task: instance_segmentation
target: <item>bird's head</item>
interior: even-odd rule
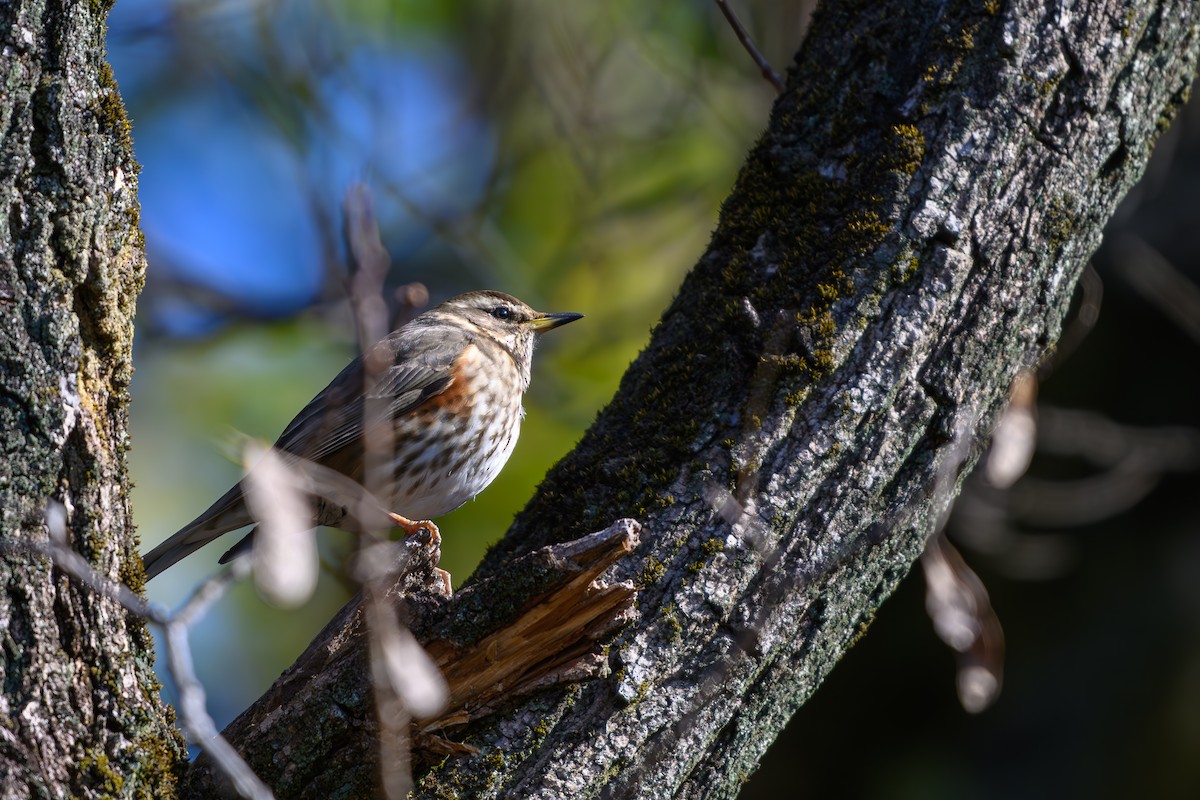
[[[524,372],[528,374],[534,343],[538,335],[581,318],[580,313],[547,313],[537,311],[513,296],[500,292],[487,290],[471,292],[453,297],[432,310],[456,317],[502,344],[512,355]]]

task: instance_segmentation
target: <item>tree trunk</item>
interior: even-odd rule
[[[104,56],[105,12],[98,3],[29,1],[0,6],[5,81],[0,113],[0,340],[0,624],[2,696],[0,700],[0,794],[5,797],[169,796],[184,755],[151,669],[152,641],[141,621],[127,616],[120,606],[58,573],[35,548],[48,540],[47,502],[55,502],[56,526],[103,576],[140,586],[128,497],[125,455],[134,303],[145,273],[129,124]]]
[[[1151,146],[1185,98],[1199,50],[1196,6],[1183,0],[1120,7],[987,1],[976,7],[933,7],[914,15],[909,3],[826,3],[819,12],[761,141],[750,154],[709,247],[613,400],[574,452],[554,469],[508,535],[490,552],[461,600],[429,604],[417,630],[451,653],[506,627],[548,569],[533,549],[574,539],[628,515],[642,522],[639,548],[610,567],[608,583],[627,580],[639,588],[634,622],[611,642],[588,679],[521,695],[494,713],[445,730],[481,752],[438,759],[417,776],[420,797],[728,797],[917,558],[987,432],[1015,374],[1052,347],[1080,270],[1098,242],[1102,225],[1143,167]],[[0,613],[4,650],[0,780],[5,796],[168,796],[181,752],[159,705],[144,629],[112,603],[62,577],[30,549],[50,533],[42,515],[49,498],[62,504],[69,541],[103,574],[139,586],[123,471],[132,307],[144,271],[128,127],[102,54],[103,16],[94,4],[30,2],[4,5],[6,82],[0,132],[2,374]],[[378,754],[372,702],[365,693],[270,692],[248,716],[309,714],[312,727],[233,727],[235,743],[305,754],[309,780],[297,780],[294,758],[256,764],[266,781],[303,797]],[[368,782],[341,786],[340,796],[372,797]]]
[[[905,2],[823,4],[763,136],[746,161],[709,247],[608,406],[575,450],[554,468],[506,537],[492,549],[471,581],[489,591],[485,625],[449,604],[437,636],[476,641],[534,592],[512,576],[519,556],[631,517],[643,523],[639,548],[608,574],[638,584],[637,620],[613,640],[594,679],[516,699],[499,713],[450,730],[451,738],[479,749],[480,755],[445,757],[417,777],[421,797],[731,797],[775,736],[862,631],[922,550],[984,442],[1018,370],[1036,365],[1054,344],[1077,279],[1118,201],[1140,175],[1153,145],[1185,99],[1198,57],[1197,7],[1184,0],[1125,6],[991,1],[915,9]],[[322,763],[372,763],[376,749],[371,705],[360,697],[366,680],[335,695],[296,690],[297,671],[229,729],[234,742],[289,756],[256,764],[270,784],[286,776],[287,797],[319,796]],[[308,732],[301,765],[286,747],[300,728]],[[370,797],[366,784],[345,788],[345,796]],[[204,762],[190,776],[209,790]]]

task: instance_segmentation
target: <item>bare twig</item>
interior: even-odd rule
[[[251,566],[248,560],[242,558],[202,583],[179,609],[170,614],[161,606],[147,601],[126,587],[97,572],[83,557],[70,548],[67,533],[65,508],[52,499],[47,505],[46,520],[50,536],[47,542],[28,545],[28,549],[45,554],[54,566],[100,595],[118,602],[128,611],[162,628],[169,673],[179,694],[179,712],[181,725],[190,740],[204,750],[233,785],[240,796],[249,800],[273,800],[272,792],[254,773],[232,746],[221,736],[206,708],[204,689],[196,675],[187,634],[190,627],[231,585],[249,574]]]
[[[1077,312],[1067,325],[1052,351],[1037,368],[1037,377],[1043,380],[1059,368],[1066,359],[1074,352],[1095,326],[1099,316],[1104,292],[1104,284],[1094,266],[1089,262],[1082,272],[1079,284],[1080,290],[1080,302]]]
[[[412,788],[409,730],[413,708],[435,713],[445,702],[446,690],[435,669],[418,647],[403,646],[412,639],[398,617],[405,615],[402,598],[395,609],[386,597],[395,577],[394,561],[387,560],[373,564],[362,558],[359,562],[373,568],[359,570],[363,588],[380,747],[381,785],[384,797],[396,800],[408,796]],[[391,260],[383,247],[368,188],[358,183],[347,190],[343,207],[345,236],[351,258],[350,299],[364,365],[363,408],[363,475],[367,493],[378,498],[389,498],[395,445],[388,399],[371,397],[379,376],[393,366],[389,349],[376,346],[387,335],[389,316],[383,290]],[[369,530],[359,541],[359,555],[383,539],[387,529]],[[426,682],[408,680],[409,672],[429,676]]]
[[[992,567],[1021,580],[1043,580],[1063,574],[1076,559],[1077,546],[1069,537],[1046,530],[1096,523],[1126,511],[1145,498],[1169,473],[1193,471],[1200,468],[1200,430],[1177,426],[1143,428],[1120,424],[1094,412],[1043,405],[1038,408],[1037,452],[1063,459],[1073,459],[1092,469],[1084,477],[1053,480],[1026,476],[1004,492],[977,480],[970,480],[956,509],[953,534],[956,542],[988,557]],[[1042,529],[1035,536],[1021,531],[1023,525]]]
[[[1160,309],[1164,315],[1191,337],[1195,343],[1200,344],[1200,287],[1181,272],[1159,251],[1141,238],[1131,234],[1126,234],[1119,237],[1113,244],[1116,265],[1119,271],[1142,296]]]
[[[1027,478],[1015,485],[1005,500],[1009,515],[1015,519],[1045,527],[1074,526],[1095,523],[1125,511],[1146,497],[1168,473],[1192,471],[1200,467],[1200,430],[1183,427],[1140,428],[1120,424],[1092,412],[1044,406],[1039,409],[1042,419],[1038,435],[1038,449],[1047,455],[1078,459],[1100,471],[1071,481]]]
[[[739,41],[758,67],[763,77],[773,85],[778,93],[782,93],[785,89],[785,84],[783,79],[772,67],[766,58],[758,49],[753,40],[734,12],[725,0],[714,0],[733,30]]]
[[[352,262],[348,288],[355,319],[360,352],[369,357],[373,345],[383,339],[387,332],[388,314],[383,289],[390,265],[390,258],[381,240],[369,190],[361,184],[354,184],[346,191],[343,207],[345,240]]]
[[[384,490],[394,451],[394,429],[389,420],[387,401],[371,397],[371,388],[391,365],[388,352],[375,346],[386,335],[388,315],[383,289],[391,260],[382,244],[369,190],[361,183],[347,189],[343,205],[343,224],[350,263],[349,295],[360,351],[363,355],[363,477],[367,491],[381,499],[389,495]],[[409,716],[395,688],[390,684],[384,643],[383,622],[392,612],[384,603],[386,569],[360,570],[365,601],[369,651],[380,746],[381,786],[384,797],[393,800],[407,796],[413,787],[408,740]],[[385,531],[380,527],[359,540],[359,554],[364,555],[370,541],[381,540]],[[372,566],[367,558],[358,562]]]
[[[121,584],[110,580],[95,570],[80,554],[70,549],[67,538],[66,509],[57,500],[49,500],[45,510],[45,517],[49,534],[49,542],[24,542],[6,539],[0,540],[0,546],[9,549],[22,549],[43,554],[58,568],[102,596],[120,603],[126,610],[153,623],[164,624],[169,617],[169,612],[161,605],[152,603]]]
[[[207,711],[203,686],[195,673],[188,635],[189,626],[234,583],[248,576],[251,569],[250,560],[242,558],[235,561],[231,566],[206,581],[164,626],[164,637],[169,671],[175,683],[179,696],[178,708],[182,725],[189,739],[203,749],[231,782],[240,796],[249,800],[272,800],[273,794],[217,729],[214,721]]]

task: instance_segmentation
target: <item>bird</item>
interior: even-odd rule
[[[485,290],[456,295],[402,325],[350,363],[286,425],[273,447],[285,460],[314,462],[362,484],[364,476],[364,439],[386,431],[373,425],[392,424],[390,459],[385,452],[382,479],[373,484],[391,519],[410,534],[473,498],[494,480],[513,452],[524,415],[522,400],[530,382],[533,347],[540,334],[582,318],[579,313],[542,313],[504,292]],[[221,535],[255,523],[245,500],[243,479],[192,521],[142,557],[147,581]],[[323,525],[361,533],[370,527],[357,518],[358,499],[342,491],[326,489],[327,496],[310,496],[313,527]],[[253,530],[219,559],[223,564],[249,549]],[[365,426],[364,417],[380,421]]]

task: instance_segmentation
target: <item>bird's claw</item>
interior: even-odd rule
[[[389,516],[396,526],[403,530],[407,536],[413,537],[418,536],[428,536],[431,545],[440,547],[441,540],[440,531],[436,525],[430,520],[412,520],[393,512],[389,512]]]
[[[414,521],[393,512],[389,512],[389,516],[396,526],[403,530],[407,537],[413,538],[430,547],[440,549],[441,538],[439,529],[431,520],[420,520]],[[447,596],[453,595],[451,576],[449,572],[435,567],[434,572],[442,582]]]

